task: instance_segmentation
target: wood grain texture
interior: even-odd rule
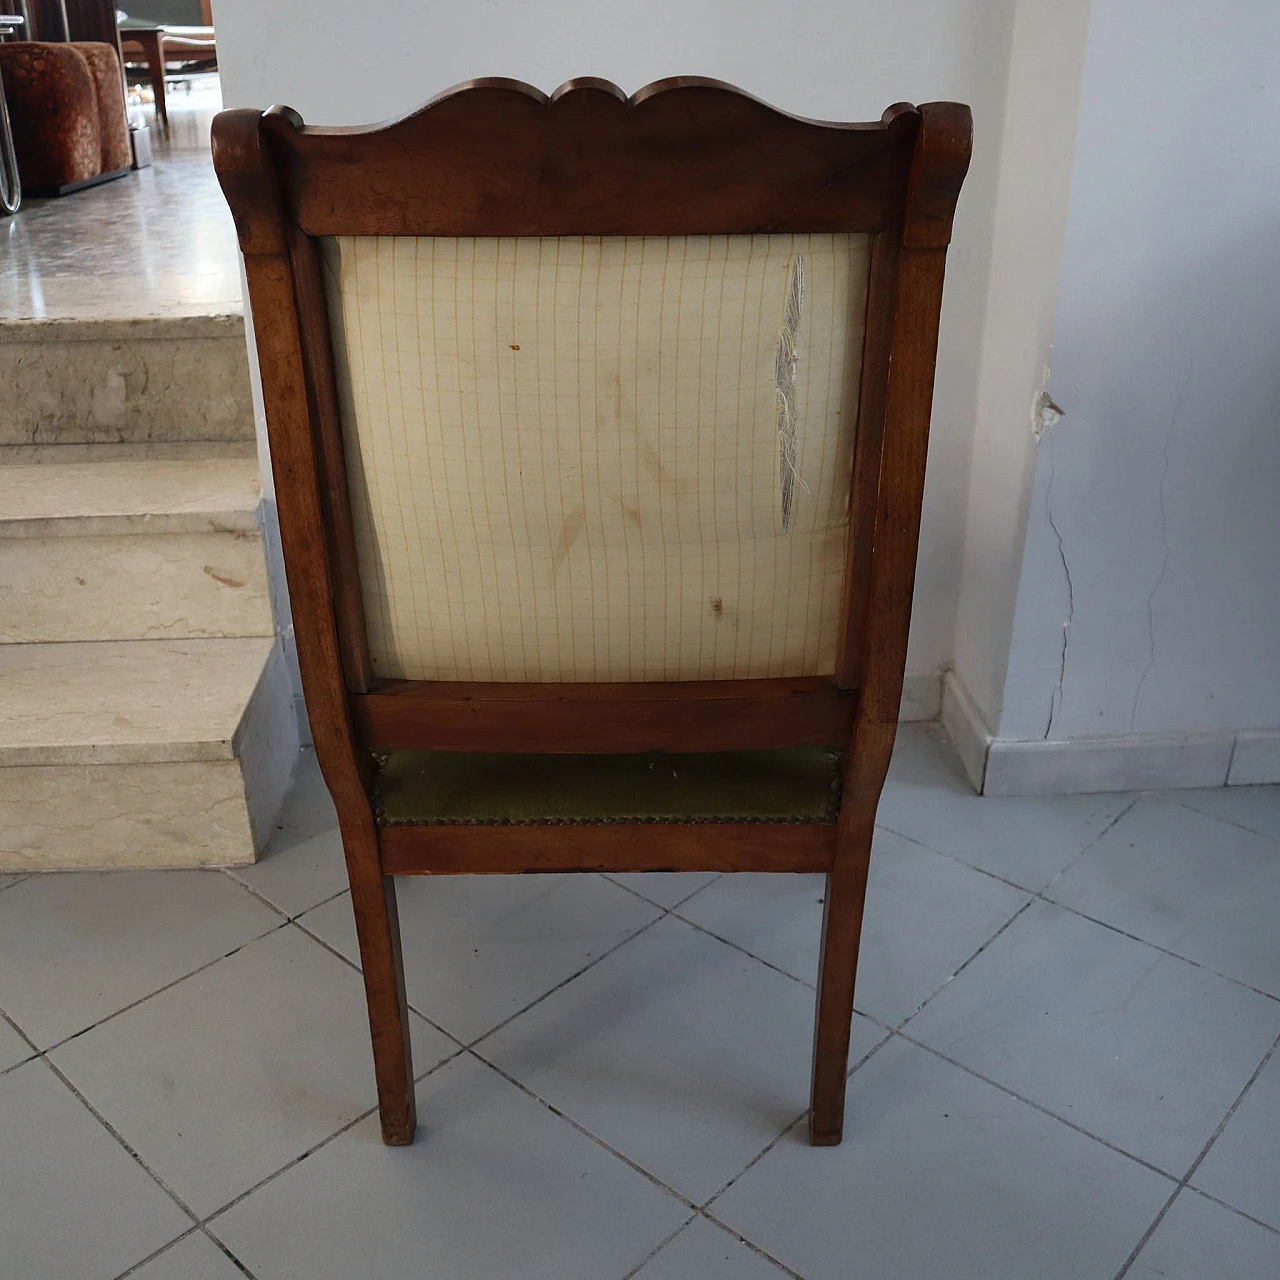
[[[826,870],[828,878],[814,1054],[812,1142],[839,1142],[860,933],[875,814],[892,750],[903,681],[915,572],[946,248],[970,149],[971,113],[960,104],[894,105],[877,124],[828,124],[792,118],[718,82],[681,78],[651,85],[629,98],[604,80],[574,80],[549,97],[519,82],[490,80],[459,86],[403,120],[370,129],[312,129],[288,109],[224,112],[213,124],[214,159],[246,260],[300,663],[318,757],[338,810],[361,946],[384,1138],[408,1142],[413,1132],[412,1072],[391,875],[580,870]],[[315,259],[315,236],[708,235],[777,232],[874,232],[859,416],[838,661],[835,679],[606,686],[380,684],[370,681],[332,381],[328,323]],[[726,750],[844,742],[841,814],[836,825],[755,823],[373,827],[368,747],[546,751]]]
[[[968,108],[951,103],[921,107],[922,123],[913,159],[897,264],[892,283],[882,282],[888,321],[883,436],[865,608],[855,646],[859,699],[850,743],[843,760],[844,774],[836,856],[827,880],[814,1054],[810,1138],[817,1146],[839,1143],[843,1131],[845,1077],[862,919],[875,818],[892,751],[903,684],[917,558],[946,250],[955,203],[968,163],[972,121]],[[850,581],[847,592],[863,588]]]
[[[849,740],[856,698],[822,678],[675,683],[481,684],[446,682],[383,682],[368,694],[350,698],[356,739],[369,748],[544,753],[642,753],[656,751],[692,752],[832,745]]]
[[[398,826],[381,828],[383,866],[389,874],[489,874],[584,871],[613,872],[652,871],[699,871],[812,872],[830,869],[837,838],[835,824],[754,822],[689,824],[659,823]]]
[[[415,1124],[412,1061],[393,882],[382,871],[369,792],[372,765],[367,753],[357,751],[348,713],[344,675],[335,620],[320,484],[321,462],[316,449],[315,402],[308,381],[294,265],[288,251],[288,234],[261,147],[257,112],[223,113],[215,157],[220,177],[251,191],[255,210],[241,232],[246,265],[286,569],[303,686],[318,761],[337,810],[354,907],[371,1028],[383,1137],[391,1145],[411,1142]]]
[[[295,278],[302,335],[302,347],[319,469],[319,493],[329,563],[335,622],[347,689],[355,694],[367,691],[373,678],[357,559],[329,329],[318,245],[293,226],[289,230],[290,259]]]
[[[263,123],[281,171],[291,217],[310,235],[422,236],[659,235],[787,231],[862,231],[883,228],[901,213],[918,115],[901,109],[877,124],[831,125],[789,116],[719,81],[685,77],[655,82],[628,99],[614,84],[594,79],[571,80],[548,98],[528,85],[501,79],[476,80],[449,90],[406,118],[368,129],[298,127],[293,116],[269,115]],[[407,181],[406,156],[413,156],[413,181]]]

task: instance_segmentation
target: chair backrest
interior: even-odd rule
[[[685,237],[439,238],[327,237],[322,249],[357,557],[374,676],[463,681],[680,681],[832,674],[835,664],[870,237],[827,233]]]
[[[967,107],[895,105],[874,125],[837,125],[797,120],[716,81],[661,81],[629,99],[604,81],[572,81],[550,98],[514,81],[478,81],[451,91],[404,120],[365,130],[307,128],[291,110],[223,112],[214,123],[214,157],[246,258],[289,581],[308,703],[337,717],[349,737],[370,746],[499,746],[510,733],[554,751],[557,729],[529,730],[538,716],[571,706],[576,749],[702,748],[833,741],[860,715],[897,713],[910,609],[945,249],[971,142]],[[717,727],[684,739],[689,704],[715,700]],[[643,748],[620,724],[640,706],[650,708]]]

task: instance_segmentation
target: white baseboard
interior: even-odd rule
[[[976,791],[983,792],[987,758],[991,735],[979,710],[966,689],[953,670],[948,670],[943,678],[941,708],[941,719],[969,779]]]
[[[993,740],[989,747],[984,790],[985,795],[1040,795],[1224,786],[1226,782],[1236,735],[1167,734],[1050,741]]]
[[[1235,746],[1227,778],[1227,785],[1254,785],[1280,782],[1280,730],[1253,730],[1243,731],[1236,735]]]
[[[1280,782],[1280,730],[1221,731],[1210,733],[1135,734],[1109,737],[1038,740],[1003,739],[993,735],[960,679],[950,670],[943,681],[942,720],[970,780],[983,795],[1018,796],[1248,785]]]

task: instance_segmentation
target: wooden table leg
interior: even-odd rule
[[[141,46],[148,69],[148,75],[152,85],[157,119],[167,136],[169,132],[169,125],[165,95],[165,67],[162,34],[159,30],[151,31],[128,31],[127,39],[134,41]]]

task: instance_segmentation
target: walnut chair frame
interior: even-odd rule
[[[717,81],[679,77],[653,84],[630,98],[601,79],[572,80],[549,97],[522,83],[489,78],[458,86],[402,120],[366,129],[306,127],[291,109],[223,111],[213,125],[214,165],[235,220],[247,274],[298,654],[318,760],[336,806],[351,886],[370,1019],[383,1141],[411,1143],[417,1120],[393,876],[412,874],[678,870],[823,872],[827,874],[809,1128],[814,1145],[840,1142],[857,958],[874,823],[898,721],[913,591],[946,249],[971,147],[971,111],[955,103],[891,106],[877,124],[829,124],[791,117]],[[330,236],[662,236],[854,231],[872,236],[865,334],[849,357],[862,370],[835,673],[825,677],[658,683],[487,684],[376,679],[372,673],[358,575],[318,238]],[[380,826],[371,798],[375,751],[398,750],[634,753],[733,751],[845,743],[836,822]]]

